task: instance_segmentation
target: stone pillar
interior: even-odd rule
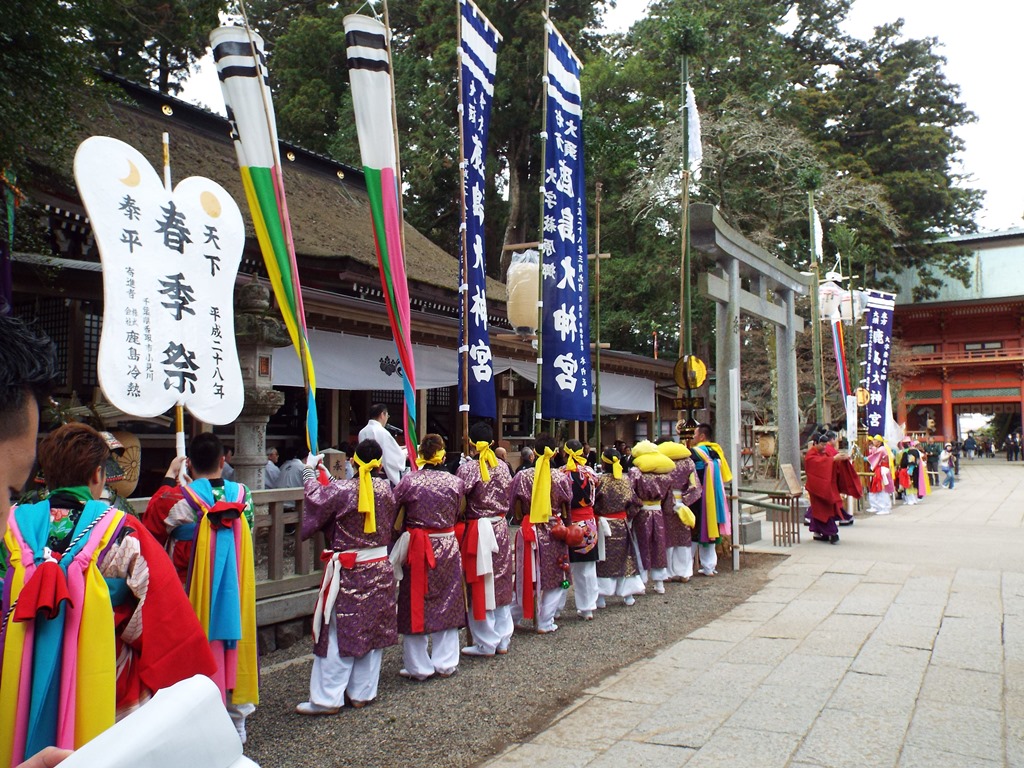
[[[777,415],[780,464],[791,464],[798,473],[801,466],[801,447],[799,443],[800,417],[798,397],[797,366],[796,362],[795,297],[792,291],[779,290],[776,295],[785,302],[786,322],[785,326],[777,326],[776,347],[776,362],[778,381],[778,392]]]
[[[235,447],[234,464],[237,480],[253,490],[264,490],[266,429],[269,418],[284,404],[284,394],[271,388],[271,356],[273,348],[288,345],[290,341],[280,320],[270,315],[270,291],[253,277],[253,281],[237,289],[235,301],[235,326],[237,347],[244,389],[244,403],[241,413],[235,422]]]
[[[716,304],[717,331],[716,348],[716,420],[715,431],[717,441],[729,451],[732,444],[739,441],[739,437],[730,434],[731,416],[731,396],[729,380],[729,371],[734,368],[740,369],[740,306],[739,302],[740,288],[739,262],[731,258],[726,267],[724,277],[728,280],[729,304]]]

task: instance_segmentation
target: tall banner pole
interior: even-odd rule
[[[469,453],[469,417],[497,418],[497,409],[493,365],[487,314],[485,227],[486,153],[497,63],[497,49],[502,37],[472,0],[457,0],[458,37],[457,58],[459,92],[458,111],[459,122],[460,232],[460,268],[459,409],[461,413],[463,453]]]
[[[182,399],[178,399],[175,405],[175,447],[176,457],[181,458],[186,455],[184,427],[184,407]],[[165,190],[169,195],[173,192],[170,162],[169,141],[169,132],[162,132],[162,151],[163,181]],[[182,478],[186,472],[183,464],[179,472]]]
[[[814,190],[809,190],[808,195],[808,209],[812,274],[811,297],[811,311],[813,368],[815,384],[815,411],[817,424],[821,426],[824,422],[824,390],[822,356],[822,346],[819,304],[819,286],[820,280],[819,259],[821,254],[817,253],[816,243],[817,239],[814,202]]]
[[[469,417],[470,413],[469,394],[469,300],[468,292],[469,272],[467,244],[466,173],[464,111],[462,96],[464,89],[462,59],[463,54],[462,15],[462,0],[455,0],[457,19],[457,76],[459,99],[458,107],[459,119],[459,158],[460,246],[461,254],[459,280],[460,310],[461,317],[459,357],[460,401],[459,405],[462,439],[462,456],[469,456]]]
[[[537,317],[536,339],[537,371],[535,402],[535,421],[534,436],[543,431],[543,402],[542,398],[543,366],[544,285],[544,267],[545,255],[542,245],[538,252],[539,263],[538,268]],[[543,42],[544,58],[542,83],[543,93],[542,97],[541,142],[541,168],[544,169],[548,140],[547,130],[548,108],[547,88],[550,53],[548,39],[548,24],[549,2],[546,0],[543,15]],[[545,189],[542,177],[539,199],[539,234],[538,241],[543,245],[545,238],[543,222],[545,217]]]

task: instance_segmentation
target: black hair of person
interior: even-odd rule
[[[28,426],[25,415],[27,398],[31,396],[40,404],[45,403],[53,389],[58,377],[56,346],[46,335],[35,330],[22,320],[0,313],[0,418],[0,440],[7,440],[22,433]]]
[[[488,421],[481,421],[472,425],[469,432],[470,440],[474,443],[484,441],[490,444],[493,440],[493,429]]]
[[[383,452],[379,443],[373,439],[365,439],[358,444],[355,450],[355,454],[362,462],[367,463],[374,460],[382,458]]]
[[[389,412],[387,406],[381,403],[371,404],[369,411],[369,419],[377,419],[384,413]]]
[[[211,432],[204,432],[195,436],[190,443],[188,457],[194,472],[198,474],[208,474],[214,472],[218,467],[219,461],[224,455],[224,448],[219,438]]]
[[[556,447],[556,443],[553,437],[549,434],[545,432],[541,432],[536,435],[534,445],[537,455],[542,455],[545,448],[550,448],[553,452]]]

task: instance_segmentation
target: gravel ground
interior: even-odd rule
[[[400,679],[401,645],[385,650],[377,701],[362,710],[344,709],[337,716],[305,717],[294,713],[295,704],[308,698],[311,640],[261,658],[261,705],[249,720],[246,754],[265,768],[357,766],[399,766],[403,768],[470,767],[544,727],[554,715],[577,698],[582,691],[634,661],[650,656],[743,602],[766,582],[768,571],[779,561],[776,555],[744,553],[740,572],[722,570],[715,578],[694,577],[688,584],[666,584],[666,595],[644,595],[630,608],[614,597],[591,623],[576,619],[571,591],[556,634],[543,636],[517,629],[509,654],[488,659],[463,659],[455,677],[417,682]]]

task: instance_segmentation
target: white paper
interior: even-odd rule
[[[150,701],[79,749],[60,764],[62,768],[180,768],[258,768],[257,764],[243,756],[241,742],[221,699],[217,686],[207,677],[198,675],[156,693]]]

